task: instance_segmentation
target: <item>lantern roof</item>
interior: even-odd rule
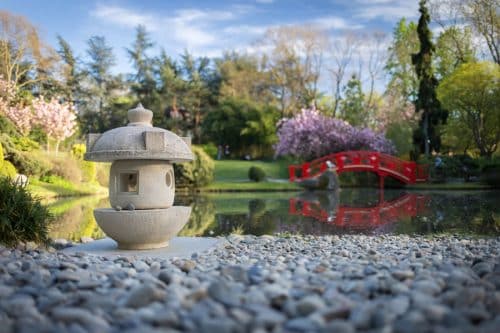
[[[87,137],[87,151],[84,156],[85,160],[93,161],[108,162],[119,160],[136,160],[140,159],[163,160],[167,160],[173,162],[185,162],[193,160],[193,155],[190,148],[190,142],[189,138],[182,138],[170,131],[160,128],[152,126],[152,121],[153,113],[139,104],[137,107],[128,111],[128,125],[110,130],[102,134],[89,134]]]

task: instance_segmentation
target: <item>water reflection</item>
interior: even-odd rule
[[[353,230],[361,230],[378,229],[399,221],[408,217],[412,218],[425,212],[426,208],[426,203],[430,198],[425,195],[410,193],[403,194],[395,198],[388,201],[384,200],[384,192],[380,191],[378,204],[373,206],[358,207],[347,205],[343,205],[339,203],[339,195],[335,192],[306,192],[297,197],[291,198],[289,201],[290,206],[289,213],[293,215],[301,215],[307,217],[311,217],[321,222],[330,224],[340,228],[345,228]]]
[[[63,238],[73,241],[80,241],[81,237],[91,237],[95,239],[103,238],[104,234],[95,221],[93,214],[93,209],[97,207],[104,207],[109,204],[107,197],[99,196],[85,196],[81,197],[73,197],[60,199],[55,201],[47,203],[50,210],[55,217],[49,228],[49,236],[54,239]]]
[[[417,192],[407,191],[403,189],[380,192],[375,189],[344,189],[340,192],[232,193],[221,193],[191,196],[176,196],[176,204],[192,206],[191,219],[180,233],[181,236],[214,236],[235,233],[259,235],[281,233],[318,235],[355,233],[376,234],[386,233],[407,234],[458,233],[489,235],[500,235],[500,191],[439,192],[435,191]],[[68,199],[51,203],[51,210],[58,216],[51,228],[51,238],[65,238],[78,241],[82,236],[100,238],[105,236],[95,223],[92,212],[95,207],[108,207],[107,198],[85,197],[87,198]]]

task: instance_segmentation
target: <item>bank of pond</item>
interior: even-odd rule
[[[207,193],[184,195],[177,194],[175,205],[190,205],[192,209],[190,220],[179,234],[183,236],[217,236],[235,233],[242,234],[262,235],[267,234],[298,235],[351,234],[355,233],[372,234],[424,234],[428,235],[447,233],[471,234],[481,236],[500,236],[500,190],[468,191],[452,191],[389,189],[384,191],[368,188],[347,188],[336,192],[265,192]],[[109,207],[108,197],[101,195],[64,198],[47,202],[56,219],[50,224],[50,235],[52,239],[62,238],[77,242],[83,237],[98,239],[105,236],[96,223],[93,216],[93,209],[99,207]]]

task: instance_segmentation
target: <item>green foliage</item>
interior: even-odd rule
[[[4,158],[12,163],[18,171],[19,173],[24,174],[30,176],[39,176],[47,173],[50,169],[50,164],[43,160],[34,157],[32,153],[24,152],[17,149],[13,141],[9,136],[5,134],[0,134],[0,143],[4,148]]]
[[[472,140],[475,147],[479,152],[481,156],[490,156],[498,149],[500,138],[500,114],[499,110],[500,100],[500,66],[491,62],[481,62],[463,64],[440,84],[437,92],[440,100],[451,113],[452,123],[451,133],[463,139]]]
[[[29,193],[26,188],[14,185],[8,178],[2,177],[0,180],[0,242],[8,246],[14,246],[19,242],[31,241],[44,244],[48,244],[48,224],[51,220],[52,216],[48,209]]]
[[[432,34],[429,28],[430,18],[426,0],[420,0],[419,5],[419,10],[421,14],[417,28],[418,37],[420,42],[420,48],[419,52],[412,55],[412,62],[415,67],[415,71],[419,80],[419,84],[417,98],[415,102],[416,112],[423,112],[419,123],[419,127],[414,134],[414,142],[417,147],[418,151],[424,153],[428,156],[431,151],[440,151],[441,141],[438,126],[445,123],[448,116],[448,112],[442,108],[436,94],[436,90],[438,82],[434,75],[433,70],[432,57],[435,52],[435,48],[432,42]]]
[[[25,151],[29,152],[40,149],[40,147],[39,143],[33,140],[28,137],[20,136],[22,137],[12,137],[12,141],[17,149],[21,151]]]
[[[81,181],[86,182],[92,182],[96,181],[97,172],[96,163],[94,162],[89,161],[85,161],[81,160],[83,161],[79,161],[79,166],[81,170]]]
[[[248,101],[232,99],[227,99],[220,102],[218,107],[206,115],[203,124],[203,131],[208,140],[216,144],[229,145],[233,155],[239,156],[252,155],[253,158],[258,158],[264,155],[272,154],[272,145],[276,140],[276,129],[275,125],[278,119],[278,113],[276,109],[268,106],[260,106]]]
[[[83,160],[84,155],[86,151],[86,147],[85,144],[77,143],[78,144],[74,144],[71,149],[71,154],[74,158],[79,160]]]
[[[412,63],[411,55],[418,52],[419,44],[417,33],[417,25],[413,22],[407,22],[404,17],[397,24],[393,34],[393,40],[389,50],[389,57],[387,61],[386,68],[390,78],[388,90],[396,90],[399,95],[403,97],[405,101],[414,101],[417,93],[418,81]]]
[[[58,176],[64,179],[73,183],[80,183],[82,180],[82,171],[80,163],[76,160],[72,158],[55,158],[51,160],[52,164],[51,169],[48,174]]]
[[[436,42],[436,73],[440,79],[444,79],[456,70],[461,64],[475,61],[475,52],[473,48],[472,35],[471,28],[466,26],[462,29],[456,26],[451,26],[442,32],[439,36]]]
[[[6,117],[1,114],[0,115],[0,133],[3,133],[9,136],[14,137],[20,135],[20,134],[13,123]]]
[[[367,114],[363,111],[365,110],[364,103],[365,96],[362,91],[362,87],[361,82],[354,74],[347,83],[346,87],[344,89],[345,94],[344,98],[341,102],[341,112],[342,118],[348,122],[353,126],[366,126]]]
[[[4,176],[10,178],[10,179],[14,179],[16,177],[17,171],[15,167],[11,162],[4,160],[0,160],[0,176]]]
[[[217,156],[218,149],[215,144],[211,143],[206,143],[208,144],[201,145],[201,146],[205,153],[211,157],[213,159],[215,159]]]
[[[174,164],[174,170],[176,186],[177,187],[199,188],[209,184],[213,180],[214,172],[214,162],[204,151],[201,147],[192,146],[192,151],[194,155],[194,161],[180,164]]]
[[[412,126],[407,122],[399,122],[397,123],[390,123],[387,128],[385,134],[386,138],[393,142],[395,146],[398,156],[407,156],[413,148],[412,137]]]
[[[249,168],[248,173],[248,178],[253,181],[255,182],[259,182],[263,181],[266,177],[266,175],[263,169],[259,167],[255,166],[253,166]]]

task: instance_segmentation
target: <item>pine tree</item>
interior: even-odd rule
[[[438,82],[434,75],[432,65],[432,56],[435,51],[432,41],[432,35],[429,28],[430,16],[427,7],[427,0],[420,0],[419,5],[419,11],[421,14],[417,28],[418,37],[420,42],[420,51],[412,56],[412,60],[419,82],[417,98],[415,102],[416,112],[422,112],[421,118],[419,126],[414,133],[414,142],[418,147],[418,153],[424,152],[427,157],[431,150],[439,151],[440,147],[440,134],[437,127],[440,123],[445,124],[448,114],[448,112],[442,108],[436,94]]]

